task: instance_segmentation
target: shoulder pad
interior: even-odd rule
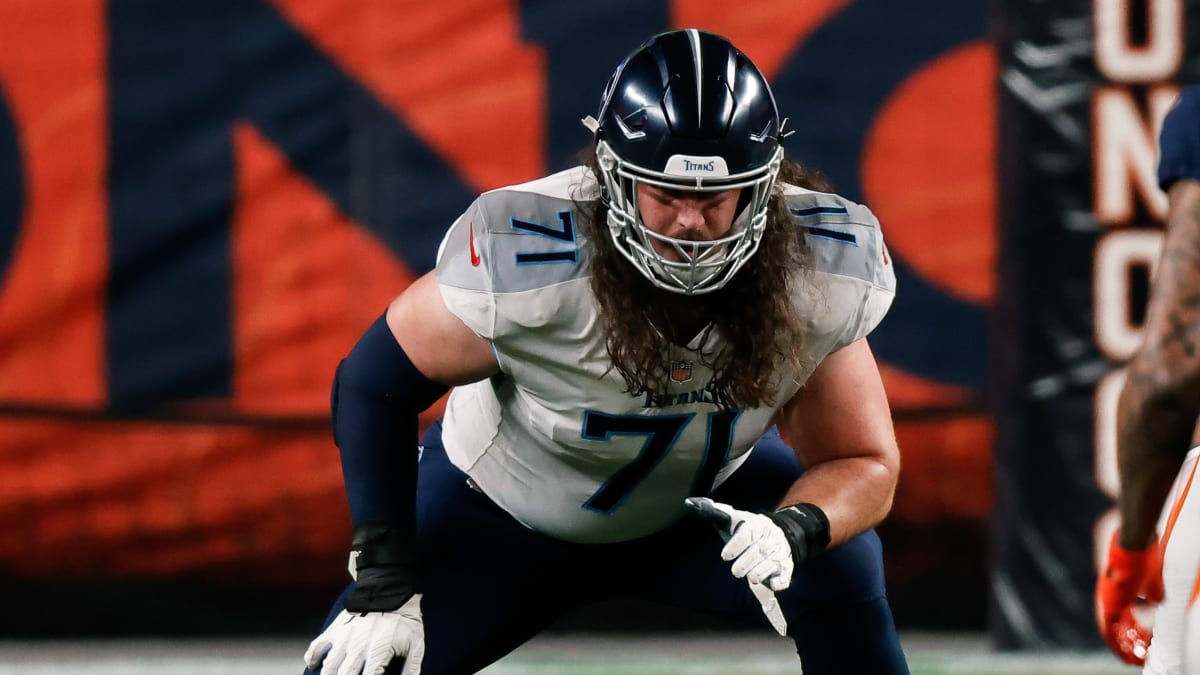
[[[786,204],[795,224],[805,230],[812,254],[815,271],[858,279],[874,286],[888,290],[894,290],[895,276],[878,221],[869,208],[835,194],[816,192],[788,185],[784,187]]]
[[[577,201],[587,196],[586,170],[563,171],[538,181],[492,190],[481,195],[451,227],[439,248],[437,271],[439,283],[458,288],[496,293],[512,293],[535,289],[577,278],[584,274],[587,248],[580,234],[579,221],[582,216]]]

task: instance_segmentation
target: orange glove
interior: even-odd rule
[[[1156,538],[1143,550],[1127,550],[1118,545],[1118,533],[1114,532],[1110,543],[1106,567],[1098,577],[1095,595],[1096,615],[1099,631],[1111,650],[1127,664],[1143,666],[1152,632],[1140,624],[1132,612],[1135,603],[1139,597],[1152,604],[1160,602],[1163,595],[1161,550]]]

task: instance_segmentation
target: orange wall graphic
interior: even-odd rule
[[[619,3],[634,23],[606,37],[564,25],[582,46],[572,50],[531,39],[535,11],[513,0],[384,3],[349,0],[226,0],[155,7],[126,0],[10,0],[0,5],[0,177],[8,166],[20,179],[0,187],[0,570],[11,576],[249,575],[271,568],[270,584],[339,580],[348,528],[337,453],[328,432],[328,389],[335,365],[391,299],[427,267],[440,234],[473,193],[538,176],[564,159],[557,149],[587,140],[576,120],[593,109],[605,73],[644,36],[672,26],[700,26],[731,36],[773,77],[792,78],[806,49],[829,42],[870,4],[851,0]],[[929,288],[984,312],[994,296],[994,58],[973,33],[887,87],[879,102],[785,88],[780,103],[869,110],[861,149],[800,158],[854,166],[864,200],[880,215],[892,252]],[[948,381],[922,371],[920,358],[883,361],[907,464],[893,519],[910,522],[984,518],[990,505],[992,427],[982,382]],[[550,113],[569,94],[579,115],[562,128]],[[932,325],[912,354],[936,353],[945,335]],[[559,72],[566,58],[587,67],[577,80]],[[599,9],[577,21],[620,23]]]

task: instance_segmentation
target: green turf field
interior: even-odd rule
[[[761,675],[801,672],[789,641],[771,636],[751,636],[714,633],[690,633],[681,635],[628,636],[541,636],[482,672],[487,675]],[[0,641],[0,675],[286,675],[301,675],[301,657],[307,642],[298,636],[273,639],[217,640],[143,640]],[[1125,667],[1107,653],[996,654],[991,652],[983,635],[974,634],[904,634],[903,639],[913,675],[1136,675],[1140,669]]]
[[[551,675],[762,675],[799,672],[799,664],[789,641],[768,636],[758,637],[687,634],[678,636],[628,637],[539,638],[484,671],[484,675]],[[1075,653],[998,654],[991,651],[984,636],[976,634],[939,634],[907,633],[902,637],[913,675],[997,675],[1008,674],[1037,675],[1135,675],[1141,670],[1124,666],[1116,658],[1101,652]]]

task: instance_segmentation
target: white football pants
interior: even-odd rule
[[[1200,675],[1200,603],[1196,595],[1200,581],[1200,474],[1197,470],[1200,447],[1196,447],[1188,454],[1172,489],[1159,524],[1160,540],[1163,546],[1163,566],[1164,598],[1154,615],[1153,635],[1142,675]]]

